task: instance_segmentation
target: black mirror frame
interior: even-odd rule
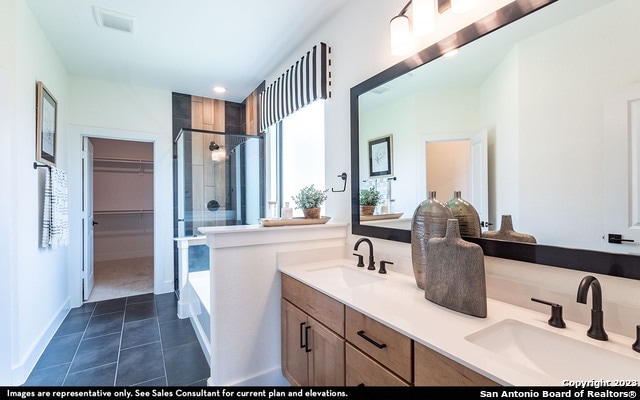
[[[411,231],[405,230],[360,224],[359,200],[360,180],[359,145],[359,96],[391,80],[440,57],[451,50],[463,46],[559,0],[516,0],[491,14],[381,72],[351,88],[350,92],[351,136],[351,176],[352,234],[406,243],[411,243]],[[486,256],[490,256],[587,272],[640,280],[640,258],[636,255],[612,253],[599,251],[576,249],[536,244],[520,243],[478,238],[464,238],[481,246]]]

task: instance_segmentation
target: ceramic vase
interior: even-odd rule
[[[482,237],[484,238],[501,240],[518,242],[531,243],[536,243],[536,240],[534,236],[527,234],[516,232],[513,227],[512,219],[511,215],[502,215],[500,230],[496,231],[486,231],[482,233]]]
[[[426,261],[427,257],[427,243],[429,239],[439,237],[444,237],[446,232],[447,220],[453,217],[451,211],[443,204],[437,200],[435,191],[429,191],[427,199],[418,205],[414,212],[411,227],[411,250],[413,271],[417,286],[421,289],[425,288]]]
[[[462,240],[460,233],[458,219],[448,219],[445,238],[432,238],[427,245],[427,265],[425,283],[425,298],[428,300],[447,308],[470,315],[483,318],[487,316],[486,282],[483,251],[479,245]]]
[[[481,237],[481,231],[480,218],[476,209],[467,201],[461,198],[461,191],[454,191],[454,197],[445,204],[451,210],[453,217],[457,219],[459,224],[459,228],[461,236],[476,237]]]

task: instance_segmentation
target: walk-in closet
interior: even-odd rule
[[[93,204],[94,226],[93,242],[94,256],[94,286],[87,301],[95,301],[153,292],[154,278],[154,247],[153,151],[153,143],[95,138],[90,138],[93,148]]]

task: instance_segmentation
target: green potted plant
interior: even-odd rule
[[[380,193],[375,186],[368,187],[370,188],[360,190],[360,197],[361,215],[372,215],[376,206],[377,206],[380,201],[381,197]]]
[[[296,195],[292,197],[297,209],[302,209],[305,218],[320,218],[320,207],[327,198],[328,189],[322,190],[315,188],[313,184],[303,188]]]

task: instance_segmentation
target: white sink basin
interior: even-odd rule
[[[634,380],[640,379],[640,359],[630,357],[593,345],[539,328],[516,320],[506,319],[487,328],[469,335],[465,339],[492,352],[506,357],[514,362],[548,376],[559,379],[558,384],[565,380],[621,380],[625,379]],[[629,352],[633,352],[631,348],[629,343]]]
[[[313,278],[337,284],[348,287],[353,287],[377,282],[383,279],[376,271],[370,271],[362,268],[358,269],[354,266],[349,266],[339,265],[306,270],[312,274]]]

